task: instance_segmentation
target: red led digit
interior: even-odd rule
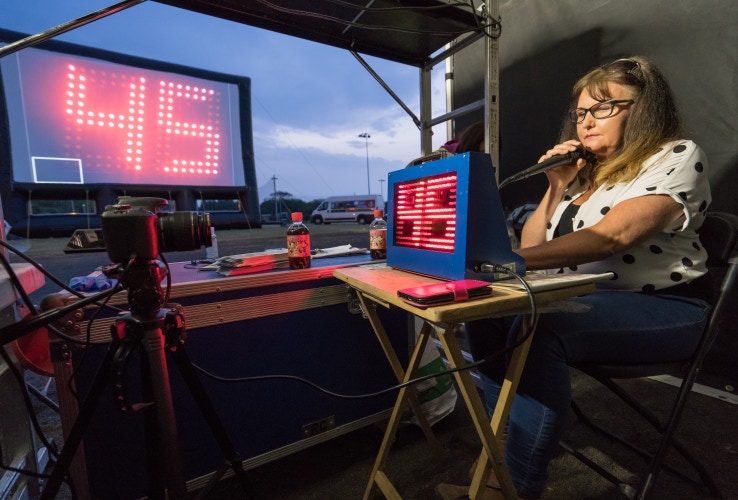
[[[162,80],[159,84],[159,91],[157,124],[159,128],[159,137],[163,144],[165,153],[163,171],[178,174],[217,175],[220,168],[221,134],[220,127],[220,94],[212,89]]]
[[[93,164],[98,167],[109,168],[122,161],[125,167],[138,171],[142,170],[145,121],[146,83],[144,78],[132,78],[118,72],[89,69],[83,66],[70,64],[67,68],[66,112],[76,126],[74,148],[84,155],[87,165]],[[94,143],[108,146],[107,154],[89,154],[90,146]]]
[[[443,252],[453,253],[456,230],[456,208],[457,174],[453,172],[426,177],[396,184],[395,189],[395,219],[393,239],[396,246]]]

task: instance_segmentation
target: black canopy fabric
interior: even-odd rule
[[[449,42],[463,34],[479,29],[481,22],[467,2],[435,0],[337,0],[155,0],[162,3],[314,41],[405,64],[422,67],[430,55],[442,48]]]
[[[500,84],[500,180],[535,163],[542,153],[555,143],[573,83],[590,68],[621,57],[644,55],[654,60],[665,73],[671,84],[690,135],[705,151],[709,160],[713,199],[712,209],[738,213],[738,199],[733,192],[738,186],[738,25],[738,3],[721,0],[599,0],[591,3],[578,0],[557,0],[546,2],[535,0],[510,0],[500,2],[502,33],[499,44]],[[455,103],[461,105],[482,96],[481,45],[477,49],[458,54],[454,63]],[[510,209],[540,198],[545,188],[545,177],[539,176],[505,188],[502,198]]]

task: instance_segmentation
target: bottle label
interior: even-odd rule
[[[287,242],[288,256],[289,258],[298,257],[310,257],[310,235],[287,235]]]
[[[386,249],[386,239],[387,229],[372,229],[369,231],[370,241],[370,250],[382,250]]]

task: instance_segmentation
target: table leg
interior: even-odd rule
[[[363,498],[367,500],[376,484],[387,499],[402,499],[399,494],[383,471],[397,432],[406,403],[410,405],[426,437],[437,450],[442,449],[424,415],[415,394],[414,386],[405,386],[400,389],[392,412]],[[402,366],[392,346],[373,305],[363,294],[358,293],[359,300],[392,367],[398,379],[402,383],[408,382],[413,376],[421,361],[423,352],[430,336],[431,325],[425,323],[418,336],[415,347],[411,355],[407,370],[403,370]]]
[[[483,445],[483,449],[476,466],[468,495],[473,500],[480,498],[486,486],[486,481],[489,475],[490,462],[500,483],[501,488],[506,498],[517,499],[517,492],[504,460],[504,453],[499,438],[504,431],[512,404],[528,353],[532,336],[532,332],[525,341],[513,351],[499,398],[490,423],[484,406],[468,370],[463,370],[454,374]],[[453,368],[462,367],[466,364],[452,328],[451,326],[439,335],[449,363]],[[530,317],[525,316],[520,332],[525,332],[533,324]]]
[[[374,307],[372,306],[371,299],[366,297],[361,293],[357,293],[362,307],[365,312],[385,354],[399,382],[410,380],[411,376],[407,376]],[[435,436],[417,398],[414,385],[412,386],[407,397],[412,410],[422,431],[438,456],[443,454],[442,446]],[[415,349],[422,356],[433,326],[425,322],[420,332],[424,335],[416,340]],[[419,356],[418,364],[408,369],[409,374],[413,375],[420,362]]]

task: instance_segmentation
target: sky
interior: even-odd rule
[[[252,114],[255,160],[260,202],[274,192],[272,178],[276,176],[276,188],[306,201],[337,195],[379,193],[386,197],[387,173],[401,168],[420,155],[420,133],[410,117],[348,51],[269,31],[148,1],[57,36],[56,40],[207,70],[250,77],[252,89]],[[114,4],[115,0],[0,0],[0,28],[34,35]],[[417,117],[419,113],[419,68],[361,55]],[[433,115],[444,113],[443,64],[433,71]],[[448,140],[443,126],[434,129],[433,147],[437,148]],[[369,140],[358,137],[363,132],[370,135]]]

